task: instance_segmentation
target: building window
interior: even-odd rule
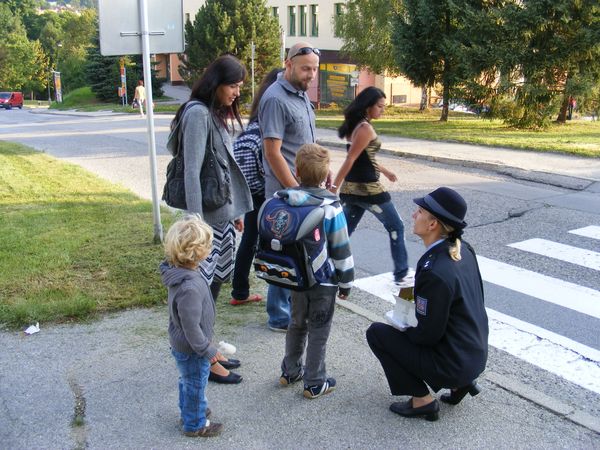
[[[296,7],[294,6],[288,6],[288,36],[295,36],[296,34]]]
[[[273,7],[271,8],[272,16],[277,19],[279,18],[279,7]]]
[[[407,103],[407,95],[393,95],[392,99],[392,103],[394,104],[398,104]]]
[[[299,35],[302,36],[306,36],[307,34],[307,14],[306,7],[306,5],[299,6],[299,31],[300,31]]]
[[[310,6],[311,16],[311,36],[316,37],[318,37],[318,5],[314,4]]]
[[[345,6],[344,3],[335,3],[334,6],[334,20],[337,24],[337,20],[343,15],[345,11],[344,10]],[[334,35],[335,37],[339,37],[339,33],[335,32],[335,26],[334,29]]]

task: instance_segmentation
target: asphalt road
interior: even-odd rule
[[[274,389],[279,356],[268,349],[277,338],[260,324],[240,330],[233,338],[242,354],[262,354],[260,361],[250,360],[245,367],[246,381],[236,391],[243,404],[229,398],[230,387],[210,386],[218,406],[227,405],[228,436],[210,444],[215,448],[364,448],[409,446],[560,448],[600,448],[598,435],[557,415],[579,413],[589,428],[600,429],[600,391],[592,376],[600,371],[595,352],[600,352],[598,321],[593,305],[574,309],[569,298],[557,303],[528,292],[511,269],[516,267],[534,282],[531,273],[543,275],[548,285],[568,283],[566,293],[585,295],[600,291],[600,278],[593,264],[599,241],[570,232],[600,224],[600,210],[596,208],[597,194],[570,190],[545,184],[519,181],[494,173],[412,159],[383,156],[386,166],[397,173],[399,182],[387,185],[405,223],[409,262],[414,266],[423,249],[411,232],[412,198],[446,184],[460,191],[469,203],[467,239],[490,264],[490,277],[509,267],[505,280],[486,283],[486,300],[498,340],[492,343],[484,402],[470,401],[468,410],[443,411],[443,425],[426,425],[390,417],[385,408],[390,399],[381,373],[365,345],[362,331],[368,326],[367,318],[339,309],[329,352],[331,366],[344,387],[334,394],[335,401],[320,400],[318,413],[301,401],[290,403],[289,395]],[[2,347],[12,349],[1,366],[3,411],[0,421],[10,418],[9,430],[1,433],[17,449],[26,441],[33,448],[64,447],[66,442],[97,448],[157,448],[193,445],[176,437],[171,362],[159,356],[164,350],[164,311],[135,311],[110,317],[98,324],[51,328],[35,340],[1,333]],[[150,181],[145,122],[137,116],[78,117],[45,115],[13,110],[0,115],[0,139],[17,141],[79,165],[146,198],[150,198]],[[391,270],[386,236],[380,224],[367,214],[351,240],[363,289],[355,289],[349,303],[368,317],[380,317],[393,306],[372,285],[381,285],[381,279],[369,280]],[[590,251],[592,262],[586,266],[526,251],[512,245],[532,239],[542,239]],[[87,395],[89,427],[74,435],[63,414],[53,415],[53,411],[72,411],[73,396],[80,384]],[[165,168],[170,156],[163,150],[170,117],[156,117],[159,187],[163,184]],[[63,430],[53,440],[41,430],[33,436],[22,416],[12,417],[13,411],[26,411],[34,417],[53,418],[52,430]],[[139,426],[131,428],[127,409],[136,404],[148,408],[148,397],[159,398],[149,411],[134,414]],[[62,380],[48,385],[34,382],[39,376],[41,362],[46,372],[40,380]],[[333,168],[339,166],[344,154],[333,149]],[[60,407],[43,401],[45,395],[62,400]],[[23,378],[30,380],[36,389],[21,383]],[[144,401],[135,397],[137,390],[143,390]],[[17,397],[8,386],[20,386]],[[75,335],[78,343],[75,356],[72,341]],[[109,356],[106,346],[119,350]],[[160,426],[160,432],[152,434],[152,426]],[[145,386],[149,373],[153,386]],[[23,401],[28,408],[15,406]],[[273,423],[280,425],[273,434]]]

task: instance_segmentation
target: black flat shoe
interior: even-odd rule
[[[475,380],[468,385],[455,390],[451,390],[449,394],[444,394],[439,398],[442,402],[453,405],[458,405],[468,392],[472,397],[480,393],[481,389]]]
[[[439,404],[437,400],[423,406],[415,408],[412,405],[412,399],[405,402],[396,402],[391,404],[389,409],[393,412],[405,417],[423,417],[429,421],[437,421],[439,418]]]
[[[228,361],[218,361],[224,368],[229,370],[239,368],[241,364],[239,360],[231,358],[229,358]]]
[[[239,375],[231,371],[227,376],[220,375],[210,372],[208,380],[218,383],[225,384],[237,384],[241,382],[243,378]]]

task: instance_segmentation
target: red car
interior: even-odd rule
[[[23,96],[21,92],[0,92],[0,108],[8,109],[12,109],[12,107],[18,107],[20,110],[23,106]]]

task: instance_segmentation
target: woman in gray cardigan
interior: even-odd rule
[[[184,174],[187,210],[191,213],[198,213],[214,229],[213,248],[210,255],[200,265],[200,271],[210,286],[213,298],[216,302],[222,283],[229,280],[233,271],[235,248],[235,230],[243,231],[243,215],[252,209],[252,198],[245,179],[234,158],[231,137],[234,127],[233,120],[236,119],[241,129],[242,125],[239,110],[240,88],[246,76],[245,67],[232,55],[225,55],[214,60],[205,70],[201,78],[195,82],[190,96],[190,100],[181,106],[174,119],[174,124],[181,119],[181,135],[185,165]],[[211,145],[211,139],[213,148],[220,160],[227,161],[230,177],[230,188],[231,196],[228,202],[216,209],[208,211],[203,205],[203,194],[200,181],[200,174],[207,147]],[[239,383],[243,378],[227,369],[238,367],[239,361],[231,359],[221,361],[211,367],[210,380],[225,383]]]

